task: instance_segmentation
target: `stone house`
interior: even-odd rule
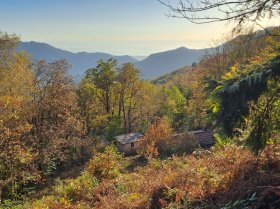
[[[140,146],[140,142],[142,139],[143,135],[139,133],[127,133],[129,134],[120,135],[115,137],[116,142],[116,146],[120,152],[122,152],[125,154],[131,154],[136,153],[137,149],[139,149],[141,145]]]

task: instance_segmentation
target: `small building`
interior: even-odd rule
[[[120,152],[122,152],[126,154],[131,154],[136,153],[137,149],[141,148],[140,147],[140,142],[142,139],[143,135],[139,133],[127,133],[129,134],[120,135],[115,137],[116,142],[116,146]]]
[[[194,131],[188,132],[193,135],[195,139],[196,139],[202,148],[209,148],[215,144],[214,136],[213,131],[209,131],[199,130],[198,131]]]

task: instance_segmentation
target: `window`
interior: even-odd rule
[[[131,148],[134,148],[134,142],[131,143]]]

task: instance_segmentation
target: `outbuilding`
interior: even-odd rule
[[[197,130],[199,131],[193,131],[189,132],[190,134],[194,136],[194,137],[198,142],[202,148],[209,148],[215,144],[214,136],[213,131],[201,130]]]
[[[116,142],[116,146],[120,152],[122,152],[126,154],[131,154],[136,153],[137,149],[138,149],[141,147],[140,142],[142,139],[143,135],[139,133],[130,133],[121,135],[115,137]]]

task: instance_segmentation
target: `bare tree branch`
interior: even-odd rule
[[[177,0],[174,4],[167,0],[157,0],[162,4],[166,6],[169,10],[169,17],[182,18],[186,19],[191,22],[197,24],[202,24],[225,21],[235,21],[236,25],[234,29],[236,31],[240,31],[242,27],[248,23],[252,23],[256,25],[258,21],[266,17],[270,18],[280,16],[280,0],[242,0],[238,1],[224,0],[197,0],[199,1],[191,0]]]

